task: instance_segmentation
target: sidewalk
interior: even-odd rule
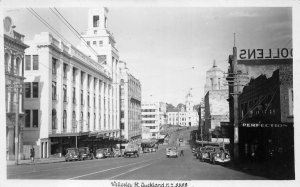
[[[254,175],[259,176],[265,177],[272,180],[291,180],[295,179],[293,168],[287,165],[273,164],[266,162],[261,163],[245,162],[241,162],[239,163],[233,163],[227,167],[232,169],[237,170]]]
[[[64,156],[59,158],[52,158],[36,159],[35,158],[34,163],[29,159],[25,160],[21,160],[19,161],[19,165],[26,165],[41,164],[46,164],[53,163],[64,162],[65,160]],[[7,162],[7,166],[12,165],[16,165],[15,162],[16,161],[5,161]]]

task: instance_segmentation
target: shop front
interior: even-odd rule
[[[241,123],[239,129],[240,140],[239,138],[240,147],[239,145],[241,159],[246,160],[259,161],[257,162],[273,161],[279,164],[278,162],[285,164],[292,164],[294,157],[294,130],[293,123]]]

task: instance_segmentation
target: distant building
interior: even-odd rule
[[[139,80],[132,75],[130,74],[125,62],[121,61],[120,62],[119,61],[120,65],[121,74],[120,72],[121,78],[120,84],[121,100],[120,102],[121,106],[121,137],[130,140],[141,139],[142,134],[141,113],[141,84]]]
[[[167,112],[167,124],[185,126],[189,126],[187,127],[193,126],[197,126],[199,122],[199,117],[197,112],[197,108],[194,105],[192,99],[193,96],[191,95],[190,90],[186,96],[185,105],[181,104],[178,104],[176,108],[170,109]]]
[[[225,75],[224,76],[224,71],[217,67],[216,63],[214,60],[213,67],[206,72],[205,96],[204,101],[205,109],[204,107],[205,113],[205,118],[204,133],[208,135],[209,135],[209,140],[211,140],[211,138],[217,138],[219,137],[215,137],[213,131],[217,128],[221,126],[221,122],[229,122],[229,110],[227,98],[228,98],[228,88]]]
[[[25,115],[24,110],[24,94],[23,90],[24,86],[24,69],[23,71],[24,63],[24,50],[29,47],[24,42],[24,35],[19,33],[14,30],[14,26],[11,18],[7,16],[4,20],[4,55],[5,77],[5,97],[6,119],[6,160],[14,160],[16,152],[15,151],[15,133],[16,123],[17,117],[19,122],[18,125],[20,135],[19,138],[20,151],[19,156],[21,156],[23,152],[22,145],[23,145],[22,136],[22,131],[23,131]],[[16,107],[19,106],[19,108]]]
[[[150,103],[142,103],[142,139],[149,139],[153,138],[158,139],[160,138],[160,133],[159,133],[163,125],[165,125],[167,121],[166,120],[166,103],[160,102],[152,102],[154,103],[148,102]]]

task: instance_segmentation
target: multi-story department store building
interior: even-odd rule
[[[113,146],[121,141],[120,136],[120,116],[119,97],[118,53],[114,45],[115,41],[107,29],[107,19],[106,15],[108,11],[105,7],[100,9],[90,9],[88,19],[88,30],[83,36],[89,45],[97,52],[97,56],[90,54],[90,50],[81,46],[81,50],[71,45],[65,43],[46,32],[36,35],[33,41],[29,42],[30,48],[26,51],[25,64],[24,68],[26,80],[25,101],[25,113],[26,115],[24,133],[24,144],[29,146],[34,145],[36,148],[36,157],[46,158],[53,154],[63,155],[65,152],[65,148],[87,146],[93,149]]]

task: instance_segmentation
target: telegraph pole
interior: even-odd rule
[[[238,84],[237,65],[237,50],[235,46],[233,48],[233,57],[232,61],[233,65],[233,74],[236,79],[233,82],[233,104],[234,122],[234,160],[237,161],[238,161],[239,157],[239,133],[238,114]]]
[[[203,133],[202,126],[201,113],[201,109],[205,107],[203,107],[201,106],[201,102],[199,105],[198,111],[199,119],[199,123],[200,133],[202,146],[203,148]]]

